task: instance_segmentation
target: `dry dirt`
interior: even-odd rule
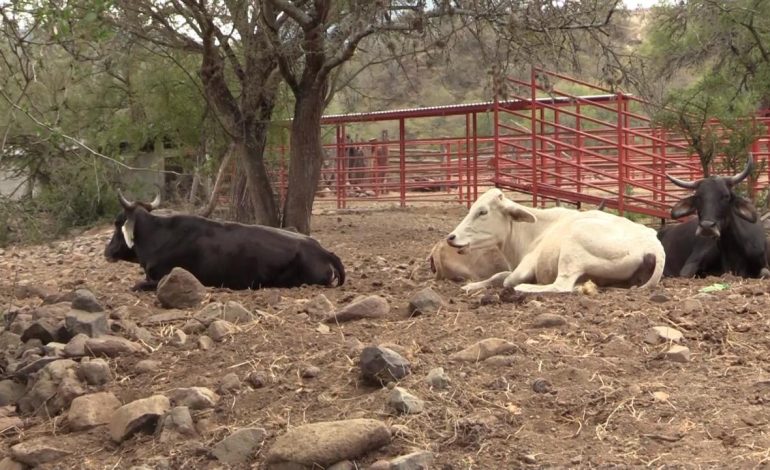
[[[212,289],[206,302],[234,300],[267,313],[209,352],[198,349],[194,335],[182,348],[164,344],[149,357],[163,362],[157,374],[138,374],[132,369],[138,358],[126,357],[109,360],[116,379],[105,387],[125,402],[184,386],[217,387],[223,375],[234,371],[242,380],[252,371],[261,371],[269,379],[263,388],[244,387],[237,395],[224,397],[216,409],[194,415],[195,420],[210,419],[210,431],[201,437],[164,445],[149,435],[138,435],[119,445],[112,444],[104,427],[81,433],[68,433],[65,415],[50,419],[30,418],[22,434],[4,439],[0,455],[17,441],[49,434],[76,453],[53,467],[104,469],[165,462],[171,468],[221,468],[206,450],[234,429],[246,426],[262,426],[269,432],[263,451],[288,427],[311,422],[359,417],[382,419],[398,430],[391,444],[357,461],[362,468],[373,461],[424,448],[435,453],[435,469],[493,469],[531,467],[665,466],[698,467],[752,467],[770,462],[770,376],[768,372],[770,301],[767,281],[736,279],[665,280],[656,292],[664,294],[663,302],[652,301],[650,292],[635,290],[601,290],[598,295],[530,296],[516,302],[479,306],[480,295],[466,296],[455,283],[432,280],[425,259],[433,242],[450,231],[465,212],[462,207],[444,206],[402,210],[325,214],[314,217],[314,235],[346,262],[348,281],[342,288],[268,289],[249,293]],[[64,291],[80,285],[92,290],[109,311],[124,305],[137,305],[152,313],[162,312],[153,293],[132,293],[129,289],[141,275],[139,267],[125,263],[107,264],[101,254],[112,229],[103,226],[76,238],[41,246],[7,248],[0,255],[0,300],[3,306],[35,305],[40,300],[14,298],[14,285],[26,283]],[[351,345],[353,337],[365,344],[390,344],[411,359],[414,371],[399,384],[426,401],[426,411],[420,415],[396,416],[387,407],[387,390],[362,384]],[[361,294],[379,294],[390,300],[391,312],[387,319],[354,321],[319,332],[319,321],[298,312],[297,303],[322,293],[339,307]],[[488,337],[504,338],[517,346],[508,362],[452,363],[450,354]],[[643,338],[653,325],[679,328],[692,355],[688,363],[673,362],[661,357],[668,345],[648,345]],[[447,301],[447,307],[436,313],[409,318],[405,310],[411,294],[426,286],[431,286]],[[430,369],[442,366],[453,382],[447,391],[432,391],[423,380]],[[540,313],[562,314],[568,324],[555,328],[532,328],[531,321]],[[697,302],[683,303],[714,282],[729,282],[729,289],[697,297]],[[318,377],[304,380],[298,372],[310,364],[321,368]],[[532,387],[537,378],[551,383],[550,393],[536,393]],[[149,327],[152,332],[167,339],[175,325]],[[251,468],[261,468],[259,454]]]

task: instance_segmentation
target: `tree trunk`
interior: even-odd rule
[[[210,217],[216,207],[222,182],[224,178],[225,173],[229,167],[233,151],[232,145],[230,145],[227,150],[221,161],[211,193],[207,205],[198,214],[204,217]]]
[[[248,183],[249,195],[254,211],[254,220],[257,224],[271,226],[279,226],[279,218],[271,183],[265,167],[263,158],[266,139],[267,126],[260,124],[252,131],[246,130],[243,141],[235,142],[234,153],[240,161]]]
[[[290,159],[287,195],[283,213],[283,227],[295,227],[298,232],[305,234],[310,234],[310,225],[311,213],[322,166],[322,148],[320,134],[320,119],[323,111],[324,93],[324,85],[306,88],[302,93],[297,95],[291,129],[290,149]]]

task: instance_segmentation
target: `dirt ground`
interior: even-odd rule
[[[245,385],[236,395],[224,395],[217,408],[193,415],[196,421],[209,420],[208,432],[196,438],[163,445],[151,435],[138,435],[119,445],[111,443],[104,427],[81,433],[68,433],[65,414],[51,419],[29,418],[22,434],[4,439],[0,455],[18,441],[49,434],[76,453],[48,468],[114,469],[143,464],[156,468],[222,468],[207,450],[234,429],[246,426],[262,426],[269,432],[263,451],[286,429],[303,423],[361,417],[389,422],[396,434],[391,444],[355,462],[362,468],[380,458],[391,458],[420,448],[434,452],[436,469],[496,469],[529,467],[674,466],[687,468],[763,466],[770,460],[770,335],[770,299],[767,281],[731,278],[665,281],[654,293],[638,290],[600,290],[598,295],[531,296],[515,301],[480,306],[480,295],[466,295],[456,283],[432,280],[425,259],[433,243],[449,232],[465,213],[464,207],[449,205],[413,209],[322,213],[313,218],[314,236],[344,260],[348,280],[342,288],[267,289],[248,293],[211,289],[208,302],[234,300],[262,313],[259,319],[210,351],[199,350],[194,336],[180,348],[164,342],[148,357],[162,362],[156,374],[137,374],[132,367],[141,358],[123,357],[109,360],[116,379],[105,387],[125,403],[176,387],[201,386],[217,389],[223,375],[234,371],[243,380],[253,370],[264,374],[268,382],[260,389]],[[75,238],[43,246],[13,247],[0,252],[0,300],[3,306],[39,305],[40,300],[14,298],[15,285],[30,284],[63,291],[87,286],[110,311],[129,304],[148,314],[162,312],[153,293],[132,293],[130,288],[142,275],[138,266],[125,263],[109,264],[101,256],[112,229],[105,226]],[[417,415],[394,415],[387,406],[387,389],[364,385],[359,376],[354,338],[365,344],[390,344],[412,362],[412,373],[399,384],[426,401],[426,411]],[[391,312],[386,319],[354,321],[324,329],[297,306],[320,293],[341,307],[360,294],[380,294],[390,302]],[[502,338],[517,346],[509,358],[492,362],[455,363],[448,356],[480,340],[491,337]],[[652,326],[670,326],[682,331],[691,361],[681,364],[662,357],[669,345],[649,345],[643,340]],[[447,301],[446,309],[410,318],[406,309],[410,295],[429,285]],[[427,372],[442,366],[452,381],[447,391],[432,390],[424,381]],[[532,328],[532,319],[545,312],[566,317],[567,325],[554,328]],[[147,327],[160,338],[167,339],[178,324]],[[730,289],[699,295],[699,288],[726,281]],[[311,364],[321,369],[316,378],[301,379],[300,371]],[[551,383],[544,394],[532,389],[538,378]],[[261,468],[260,453],[251,468]]]

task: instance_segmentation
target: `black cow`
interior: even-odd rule
[[[751,202],[735,193],[732,188],[749,175],[753,167],[753,159],[750,154],[743,172],[731,177],[712,176],[692,182],[685,181],[666,175],[677,186],[695,190],[694,194],[681,200],[672,209],[671,214],[674,220],[694,214],[698,216],[680,225],[666,227],[659,232],[658,237],[663,245],[666,255],[664,275],[687,277],[722,274],[728,272],[744,277],[759,277],[764,275],[766,247],[764,230],[758,221],[758,214]]]
[[[261,226],[217,221],[191,215],[158,216],[151,213],[159,204],[159,197],[150,204],[128,201],[119,192],[119,199],[124,210],[115,220],[115,233],[105,249],[105,258],[111,262],[122,260],[140,264],[146,273],[146,281],[139,281],[133,290],[154,290],[159,281],[175,267],[181,267],[190,272],[205,286],[235,289],[254,289],[264,287],[295,287],[305,284],[330,286],[343,284],[345,279],[344,266],[335,254],[326,250],[313,238],[284,230]]]

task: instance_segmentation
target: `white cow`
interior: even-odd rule
[[[509,270],[510,267],[503,254],[497,247],[476,250],[460,249],[450,246],[445,238],[435,244],[428,259],[432,270],[437,280],[447,279],[455,282],[470,281],[477,281],[485,279],[496,273]]]
[[[665,262],[665,252],[654,230],[621,217],[597,210],[581,211],[563,208],[535,209],[526,207],[507,199],[499,189],[491,189],[481,196],[470,209],[468,214],[448,237],[447,241],[451,246],[461,249],[479,250],[495,247],[500,249],[513,270],[501,272],[483,281],[470,283],[463,287],[468,292],[490,286],[514,287],[520,292],[572,292],[577,283],[591,280],[598,285],[631,287],[636,284],[648,289],[657,285],[662,275]]]

